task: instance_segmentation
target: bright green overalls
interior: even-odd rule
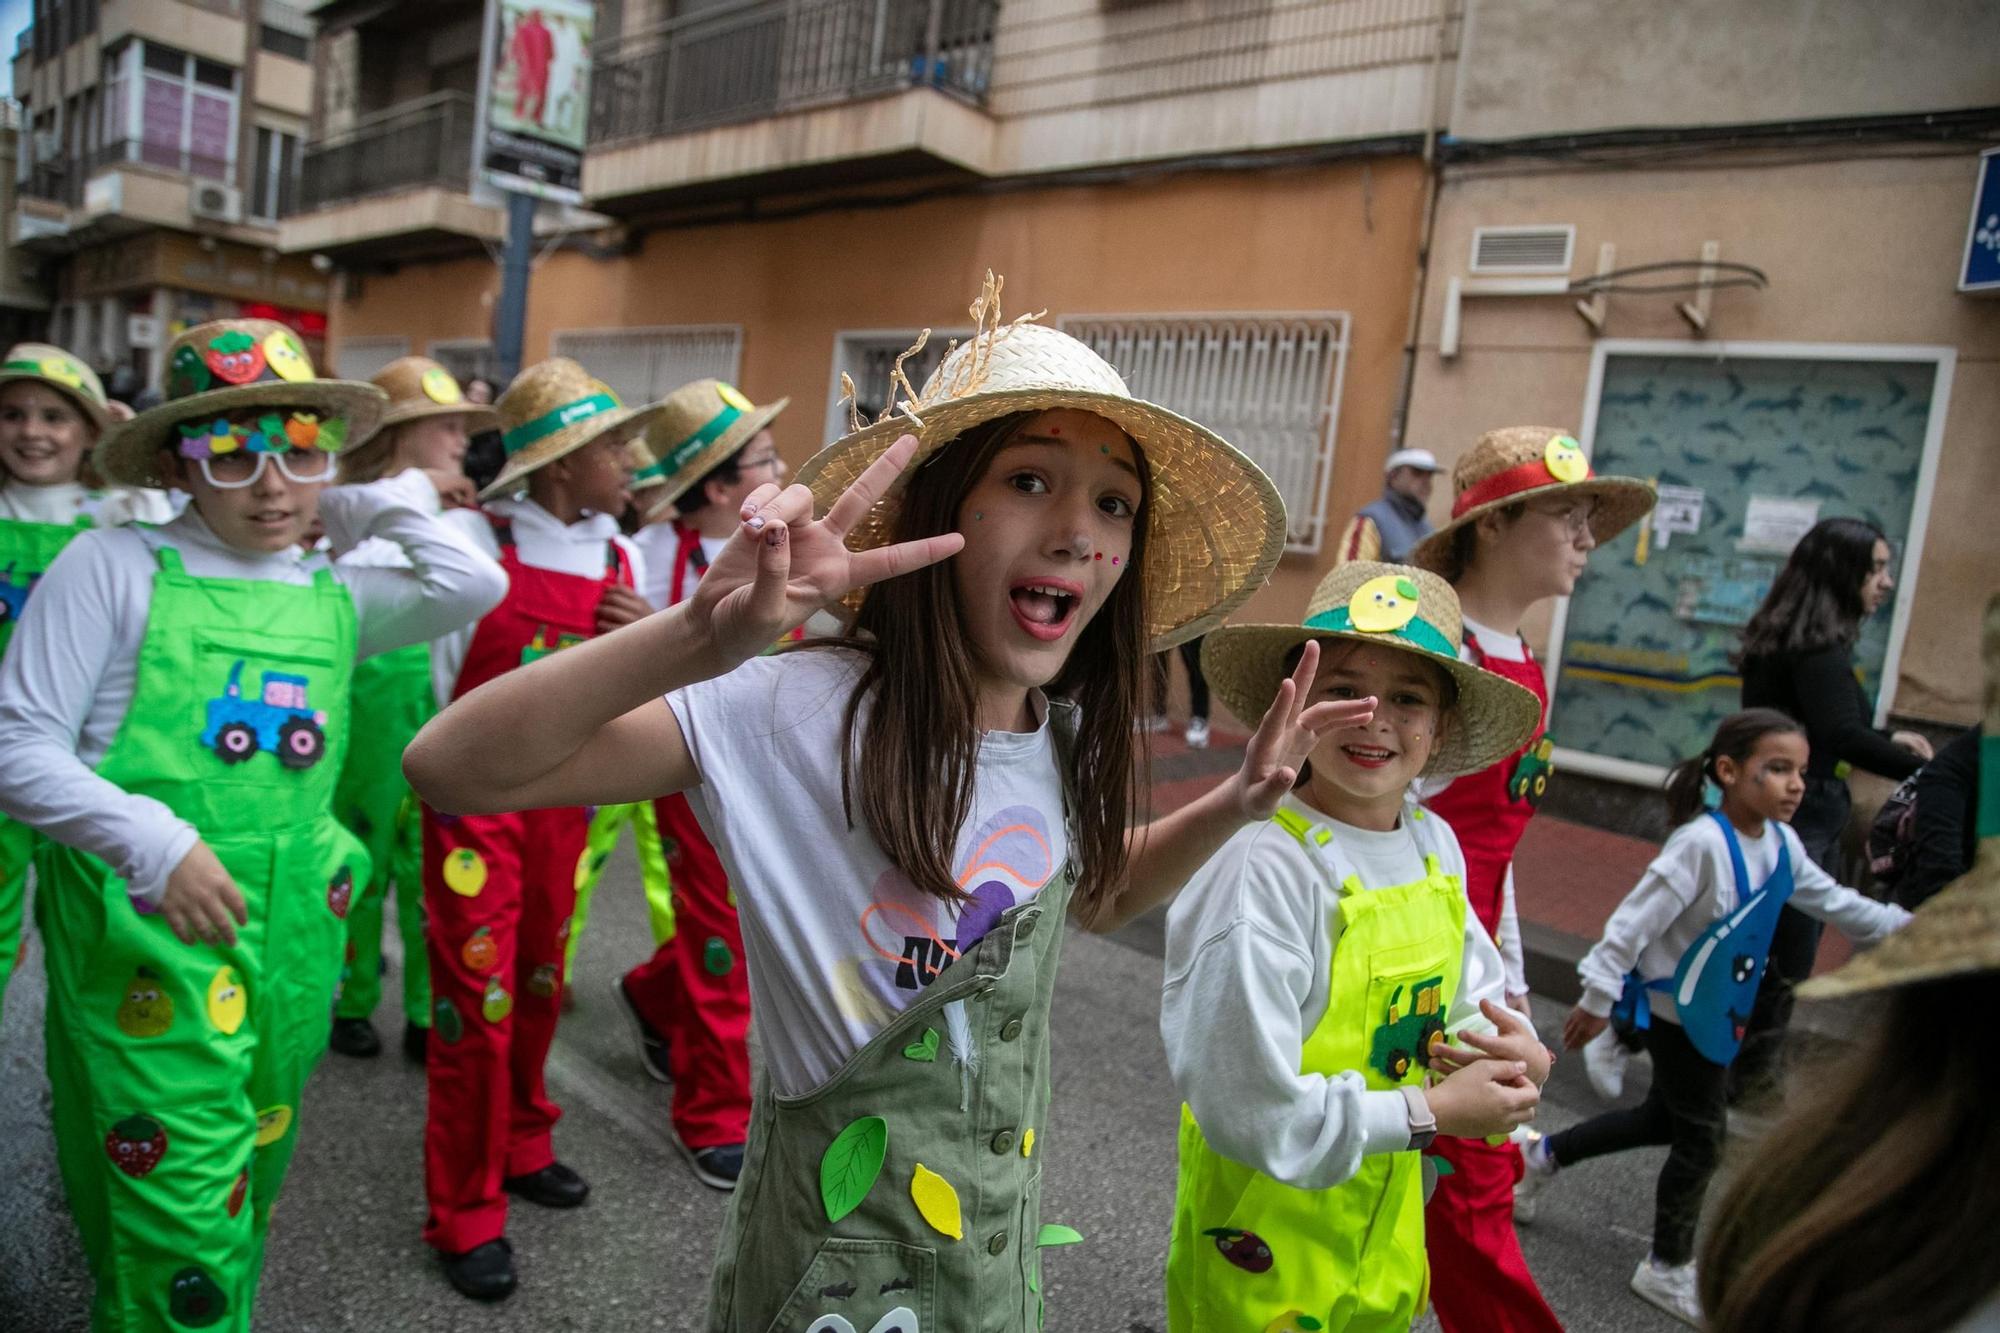
[[[189,576],[174,548],[161,547],[131,707],[97,773],[129,792],[157,798],[197,828],[242,891],[249,915],[233,947],[180,944],[163,918],[136,910],[121,880],[98,859],[51,841],[42,845],[37,910],[48,953],[47,1057],[60,1168],[96,1285],[92,1327],[99,1332],[173,1329],[248,1330],[271,1209],[297,1139],[300,1090],[324,1048],[343,947],[347,894],[369,874],[366,853],[329,813],[345,744],[357,621],[348,592],[324,569],[310,586]]]
[[[0,519],[0,658],[4,655],[33,583],[44,573],[63,548],[80,533],[93,527],[88,517],[79,517],[73,525],[59,525]],[[37,839],[32,830],[0,814],[0,998],[3,994],[17,956],[21,937],[27,873]]]
[[[381,996],[382,932],[386,895],[393,880],[397,897],[397,922],[403,946],[403,1008],[407,1023],[423,1029],[430,1026],[430,993],[422,895],[422,846],[420,808],[401,772],[401,753],[437,710],[429,644],[414,644],[366,659],[354,669],[354,699],[365,707],[369,725],[354,731],[335,794],[335,815],[366,847],[375,871],[365,885],[357,885],[347,924],[347,962],[335,1011],[336,1017],[366,1019],[373,1014]]]
[[[1179,1144],[1180,1170],[1168,1271],[1169,1333],[1284,1333],[1317,1327],[1342,1333],[1404,1333],[1427,1303],[1421,1155],[1412,1151],[1367,1156],[1352,1179],[1327,1190],[1299,1190],[1214,1152],[1184,1104]],[[1276,818],[1320,864],[1339,894],[1327,1009],[1302,1048],[1301,1073],[1362,1072],[1369,1089],[1385,1090],[1424,1079],[1431,1037],[1444,1031],[1462,969],[1466,900],[1461,879],[1440,870],[1438,822],[1410,806],[1411,829],[1429,872],[1421,881],[1369,891],[1342,866],[1332,830],[1286,808]]]

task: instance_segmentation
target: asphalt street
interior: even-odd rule
[[[522,1285],[509,1303],[478,1308],[454,1294],[419,1239],[424,1078],[398,1052],[400,968],[393,968],[379,1022],[386,1051],[372,1062],[327,1056],[304,1099],[301,1144],[276,1212],[255,1326],[280,1333],[590,1330],[594,1333],[700,1329],[710,1260],[726,1197],[699,1184],[676,1153],[667,1126],[668,1089],[646,1078],[610,991],[615,976],[650,952],[636,869],[624,848],[612,861],[579,956],[576,1007],[564,1020],[549,1067],[550,1087],[567,1112],[557,1131],[558,1152],[595,1187],[584,1209],[556,1214],[517,1202],[510,1228]],[[1110,940],[1070,932],[1054,1012],[1055,1108],[1038,1150],[1048,1157],[1044,1220],[1074,1225],[1087,1241],[1046,1257],[1048,1328],[1086,1333],[1160,1333],[1164,1328],[1162,1276],[1171,1215],[1177,1106],[1158,1036],[1158,925],[1141,924]],[[0,1018],[0,1329],[8,1333],[69,1333],[86,1329],[89,1286],[55,1169],[42,1050],[40,950],[32,937]],[[1653,1178],[1664,1149],[1595,1162],[1553,1182],[1523,1245],[1547,1296],[1573,1333],[1681,1328],[1628,1295],[1625,1283],[1648,1246]],[[1601,1109],[1576,1059],[1560,1061],[1538,1124],[1555,1129]],[[1546,1035],[1560,1026],[1561,1008],[1538,1000],[1535,1019]]]

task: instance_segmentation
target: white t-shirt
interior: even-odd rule
[[[1673,831],[1641,879],[1607,921],[1601,939],[1577,965],[1585,987],[1581,1007],[1598,1017],[1608,1015],[1622,992],[1624,976],[1635,968],[1646,981],[1673,978],[1682,957],[1709,923],[1734,911],[1740,902],[1725,835],[1715,819],[1703,813]],[[1753,893],[1775,871],[1780,836],[1788,846],[1794,885],[1789,904],[1818,919],[1833,923],[1858,944],[1872,945],[1907,922],[1910,912],[1896,905],[1876,902],[1836,882],[1808,856],[1797,834],[1789,825],[1770,820],[1756,838],[1737,831]],[[1648,997],[1653,1014],[1678,1022],[1671,993],[1654,990]]]
[[[855,807],[855,828],[847,827],[841,797],[842,733],[847,702],[864,664],[857,652],[809,649],[758,657],[724,676],[667,695],[702,778],[688,797],[737,894],[752,1000],[762,1050],[778,1093],[801,1094],[823,1083],[1012,907],[1033,897],[1063,867],[1069,855],[1060,772],[1045,701],[1034,697],[1042,725],[1028,733],[986,733],[981,742],[970,815],[956,835],[952,866],[973,901],[959,917],[955,908],[917,890],[880,850]],[[856,717],[857,750],[870,711],[865,703]]]
[[[11,479],[0,485],[0,519],[55,525],[70,525],[80,517],[88,517],[95,527],[116,527],[131,521],[165,523],[175,517],[181,507],[164,491],[118,486],[95,491],[75,482],[44,486],[30,485]]]

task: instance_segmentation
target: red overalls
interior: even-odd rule
[[[550,1131],[562,1112],[546,1097],[543,1068],[560,1012],[561,967],[589,819],[580,806],[459,818],[424,807],[424,890],[433,994],[433,1023],[427,1057],[428,1107],[425,1133],[426,1243],[448,1254],[461,1253],[504,1235],[507,1209],[503,1178],[533,1173],[553,1163]],[[507,521],[492,519],[510,592],[477,626],[454,687],[453,699],[520,665],[594,636],[600,601],[609,585],[633,583],[629,562],[615,541],[609,543],[604,576],[593,578],[524,565]]]
[[[1426,1210],[1426,1244],[1432,1268],[1431,1295],[1444,1333],[1560,1333],[1562,1326],[1540,1292],[1527,1266],[1512,1220],[1512,1192],[1524,1169],[1515,1145],[1439,1136],[1434,1150],[1451,1162],[1455,1173],[1442,1179]],[[1427,804],[1448,823],[1457,837],[1466,862],[1465,892],[1478,919],[1497,941],[1508,867],[1546,784],[1545,736],[1540,732],[1520,751],[1483,771],[1459,777]],[[1487,658],[1469,631],[1464,640],[1476,665],[1530,689],[1547,711],[1547,684],[1531,653],[1523,662]]]
[[[677,1136],[689,1150],[744,1143],[750,1114],[750,1074],[747,1047],[750,1004],[738,916],[723,867],[700,828],[685,797],[676,792],[653,801],[656,823],[671,877],[676,933],[646,962],[626,974],[623,984],[637,1011],[667,1041],[674,1086],[671,1115]],[[679,539],[670,589],[670,605],[682,601],[689,590],[687,573],[691,566],[698,580],[708,565],[697,532],[678,526]]]

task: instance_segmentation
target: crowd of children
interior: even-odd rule
[[[405,356],[365,383],[323,379],[291,330],[260,320],[190,327],[168,348],[162,405],[120,421],[88,367],[54,346],[14,347],[0,381],[0,987],[14,955],[30,878],[48,979],[46,1039],[60,1171],[95,1283],[94,1329],[250,1328],[270,1211],[309,1116],[299,1096],[322,1051],[377,1056],[388,895],[401,940],[404,1051],[425,1069],[424,1239],[464,1296],[494,1301],[516,1288],[508,1202],[574,1209],[591,1186],[558,1156],[544,1071],[591,894],[623,826],[636,828],[653,953],[614,986],[648,1074],[673,1086],[671,1129],[699,1181],[733,1193],[712,1276],[708,1328],[948,1333],[1042,1327],[1041,1251],[1076,1234],[1041,1217],[1052,986],[1066,927],[1102,932],[1168,907],[1161,1032],[1180,1105],[1179,1175],[1165,1283],[1173,1333],[1404,1329],[1433,1305],[1444,1330],[1560,1330],[1514,1234],[1562,1169],[1637,1144],[1670,1144],[1640,1296],[1699,1324],[1694,1228],[1720,1152],[1728,1073],[1787,903],[1874,944],[1910,919],[1833,882],[1789,829],[1809,764],[1800,724],[1767,709],[1734,716],[1669,785],[1676,831],[1580,968],[1585,992],[1561,1039],[1577,1049],[1620,1020],[1654,1058],[1647,1100],[1544,1138],[1529,1129],[1555,1058],[1531,1022],[1512,858],[1549,778],[1548,689],[1522,626],[1653,502],[1646,482],[1595,475],[1575,438],[1547,426],[1491,431],[1458,460],[1450,518],[1399,562],[1337,564],[1294,621],[1226,624],[1278,564],[1285,512],[1270,479],[1219,435],[1139,397],[1083,343],[1030,320],[1003,321],[990,278],[968,339],[908,398],[815,454],[792,485],[772,428],[785,410],[712,378],[630,405],[574,360],[547,359],[477,403],[438,363]],[[1156,655],[1175,648],[1234,716],[1256,726],[1235,772],[1179,810],[1141,822],[1144,738],[1160,708]],[[499,454],[476,488],[467,451],[491,433]]]

